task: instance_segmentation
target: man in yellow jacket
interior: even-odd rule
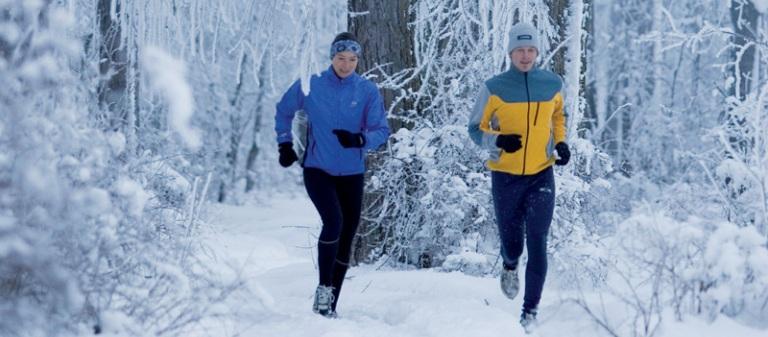
[[[522,254],[525,237],[528,251],[528,261],[526,267],[526,287],[520,322],[528,333],[535,326],[537,309],[540,300],[547,269],[547,238],[554,208],[555,188],[552,164],[566,165],[571,157],[566,140],[565,116],[563,112],[562,83],[560,77],[549,71],[537,68],[535,62],[539,53],[539,38],[535,27],[526,23],[519,23],[512,28],[509,38],[508,52],[513,65],[511,69],[486,81],[482,87],[468,124],[470,137],[477,145],[490,151],[491,157],[486,163],[492,174],[492,192],[500,238],[502,256],[504,264],[501,276],[501,287],[504,294],[512,300],[517,294],[519,289],[517,270],[519,259]]]

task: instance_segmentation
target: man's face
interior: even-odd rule
[[[510,57],[513,64],[518,70],[522,72],[526,72],[530,71],[533,67],[536,59],[538,55],[538,50],[534,47],[528,46],[515,48],[510,54]]]
[[[358,62],[358,58],[356,54],[350,51],[343,51],[335,54],[332,60],[332,64],[333,68],[337,75],[341,78],[345,78],[352,74],[355,70]]]

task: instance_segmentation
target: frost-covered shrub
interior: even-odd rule
[[[209,313],[211,303],[222,300],[236,283],[217,280],[201,259],[196,217],[201,205],[201,191],[169,167],[158,171],[162,159],[126,156],[126,137],[120,132],[97,130],[86,106],[92,93],[87,81],[77,81],[78,77],[68,66],[82,61],[81,49],[67,35],[71,14],[48,1],[0,1],[0,104],[0,317],[0,336],[45,336],[93,334],[94,330],[115,335],[179,335]],[[158,195],[153,174],[160,173],[177,179],[173,197]]]
[[[610,188],[610,184],[602,178],[597,178],[590,182],[575,175],[569,170],[557,170],[556,181],[556,204],[550,229],[550,234],[548,244],[548,253],[551,257],[553,273],[557,273],[559,281],[566,286],[575,284],[575,281],[588,281],[593,284],[598,283],[603,279],[606,272],[603,265],[604,253],[601,248],[600,223],[593,222],[594,210],[591,203],[605,196]],[[579,159],[592,158],[600,155],[599,151],[592,153],[582,153]],[[583,163],[574,162],[569,164],[582,168]]]
[[[768,84],[764,84],[756,92],[747,96],[744,101],[729,100],[729,117],[721,126],[711,129],[707,138],[716,142],[719,148],[706,157],[712,185],[720,192],[724,211],[731,221],[745,225],[755,226],[764,236],[768,236],[768,136],[765,131],[768,126],[768,119],[764,117],[768,111]]]
[[[474,275],[482,275],[487,273],[492,267],[488,258],[487,254],[480,253],[478,247],[482,238],[478,232],[473,235],[467,235],[465,239],[461,240],[459,251],[447,256],[441,267],[445,271],[461,271],[467,274]]]
[[[423,128],[416,133],[403,128],[395,134],[390,156],[370,179],[368,190],[377,196],[371,214],[378,214],[377,218],[370,219],[382,234],[381,243],[385,253],[401,262],[431,266],[440,265],[447,255],[453,253],[465,236],[480,233],[485,237],[495,232],[494,219],[490,197],[489,176],[477,172],[477,168],[469,167],[456,160],[457,156],[474,157],[478,155],[466,152],[468,139],[465,128],[447,126],[437,130]],[[489,251],[480,244],[476,249],[481,253]],[[483,163],[478,157],[476,163]]]
[[[628,287],[646,301],[645,306],[655,299],[659,308],[670,304],[679,319],[688,314],[701,314],[713,320],[721,313],[734,317],[746,313],[754,317],[768,317],[768,311],[762,305],[768,301],[768,241],[751,226],[739,227],[732,223],[692,216],[679,220],[657,211],[653,214],[647,210],[636,213],[621,224],[611,246],[615,265],[610,269],[626,277],[623,287]],[[608,282],[608,286],[615,287],[616,283]]]
[[[70,139],[74,136],[86,136],[88,132],[72,126],[78,115],[54,103],[64,94],[56,86],[69,75],[56,60],[59,55],[72,55],[66,40],[60,40],[48,23],[61,24],[55,20],[62,13],[49,11],[47,2],[2,1],[0,6],[0,88],[0,158],[0,248],[0,328],[0,334],[10,336],[25,333],[42,336],[52,332],[51,326],[65,322],[83,306],[84,299],[73,274],[61,260],[62,254],[54,248],[62,237],[70,238],[84,234],[74,225],[83,220],[98,218],[103,210],[111,207],[107,190],[82,182],[92,179],[93,173],[87,169],[67,169],[81,162],[74,156],[81,148]]]
[[[739,227],[731,223],[718,223],[713,233],[708,237],[703,255],[703,267],[699,274],[693,277],[700,280],[702,287],[702,309],[711,319],[721,312],[731,316],[737,316],[746,312],[751,316],[763,320],[768,319],[768,309],[765,305],[768,301],[768,241],[753,226]]]

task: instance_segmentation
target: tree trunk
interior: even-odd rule
[[[557,29],[559,38],[550,48],[555,48],[566,39],[571,38],[566,44],[557,51],[553,58],[552,71],[564,77],[566,81],[564,91],[578,80],[578,89],[564,92],[566,114],[569,114],[568,127],[570,135],[574,133],[583,120],[581,112],[577,110],[582,96],[591,97],[591,93],[587,93],[586,73],[587,69],[587,54],[588,48],[584,48],[584,44],[588,45],[592,20],[588,17],[592,7],[592,0],[573,1],[569,0],[549,0],[550,18]],[[569,53],[571,57],[570,63],[578,66],[578,74],[570,74],[566,67],[569,62],[568,57]],[[583,32],[580,21],[575,25],[571,21],[584,15],[588,16],[585,18],[587,31]],[[575,60],[572,48],[576,48],[579,60]],[[575,10],[587,13],[569,13],[568,9]],[[579,34],[575,37],[569,35],[573,34]]]
[[[734,48],[732,51],[732,58],[737,61],[736,66],[732,70],[736,82],[731,89],[731,94],[742,100],[747,96],[752,89],[752,80],[756,51],[755,46],[751,46],[745,49],[744,48],[748,43],[756,41],[757,25],[759,14],[751,0],[731,0],[730,7],[730,12],[732,21],[734,28],[734,34],[732,41]]]
[[[256,160],[260,151],[258,139],[260,134],[263,110],[263,103],[265,96],[264,83],[268,80],[267,75],[268,77],[266,66],[268,61],[265,58],[261,63],[259,69],[259,83],[255,90],[258,92],[258,96],[256,100],[256,106],[254,112],[254,120],[252,140],[246,161],[246,181],[245,192],[250,192],[255,188],[256,182],[255,178],[256,172],[254,171]]]
[[[590,69],[590,74],[584,75],[585,87],[584,85],[587,108],[585,110],[585,123],[582,123],[586,130],[588,127],[592,132],[597,128],[602,127],[605,120],[605,104],[604,97],[598,91],[598,87],[594,77],[591,73],[595,72],[596,65],[590,68],[591,62],[596,60],[595,53],[595,47],[596,43],[594,34],[595,30],[595,6],[592,1],[589,1],[587,11],[587,22],[586,27],[588,36],[586,42],[584,60],[584,65]],[[593,122],[586,122],[591,120]]]
[[[243,131],[242,122],[239,112],[242,108],[243,84],[245,76],[248,54],[244,53],[240,58],[239,67],[240,71],[237,75],[237,81],[232,98],[229,101],[230,130],[229,141],[229,149],[226,155],[227,163],[227,176],[223,180],[218,202],[227,202],[227,193],[234,189],[237,183],[238,178],[238,172],[237,168],[239,161],[239,152],[240,144],[243,138]],[[228,185],[232,187],[227,188]]]
[[[549,7],[550,17],[559,34],[560,39],[551,45],[549,50],[554,50],[560,42],[564,40],[567,26],[567,22],[565,14],[569,5],[569,0],[547,0],[547,4]],[[565,74],[565,63],[566,49],[562,47],[552,58],[553,65],[552,66],[552,71],[561,76]]]
[[[731,58],[734,64],[731,68],[732,75],[735,80],[729,89],[729,96],[735,97],[740,101],[744,101],[752,89],[752,79],[756,56],[756,46],[746,46],[757,41],[756,34],[759,14],[751,0],[730,0],[730,11],[732,22],[734,26],[734,34],[731,40],[732,45]],[[749,145],[743,134],[733,133],[728,137],[733,148],[737,151],[744,153],[748,150]],[[731,115],[730,106],[724,113],[727,122],[732,127],[728,129],[735,130],[740,129],[744,122],[742,117]]]
[[[731,20],[734,27],[734,34],[731,40],[732,47],[731,52],[731,58],[734,63],[731,67],[732,76],[735,80],[728,89],[730,97],[734,97],[743,102],[752,90],[757,78],[755,72],[756,49],[755,45],[747,46],[748,44],[757,42],[757,28],[760,15],[753,3],[754,0],[730,0],[730,7]],[[728,139],[732,148],[745,158],[753,145],[751,136],[745,135],[742,131],[746,122],[744,117],[732,114],[730,103],[723,113],[725,117],[729,132]],[[733,179],[729,176],[725,176],[723,183],[730,189],[730,197],[736,201],[747,189],[744,185],[735,185]],[[734,215],[729,211],[727,215],[729,221],[734,221]],[[733,158],[734,154],[726,151],[726,157]],[[755,222],[752,218],[750,222]]]
[[[386,1],[368,0],[349,0],[348,5],[349,13],[348,30],[356,35],[363,49],[363,56],[358,63],[358,72],[363,73],[369,72],[379,80],[382,78],[382,70],[390,74],[406,69],[415,68],[416,64],[414,53],[413,34],[408,28],[408,23],[413,21],[409,10],[412,0],[390,0]],[[382,92],[386,109],[404,111],[414,109],[412,100],[405,100],[398,102],[399,106],[392,107],[393,102],[399,94],[399,90],[393,90],[384,88]],[[393,132],[402,127],[408,127],[400,121],[394,119],[391,124]],[[419,84],[414,81],[409,87],[414,88]],[[376,69],[380,66],[380,70]]]
[[[104,116],[106,129],[114,131],[122,130],[127,126],[129,109],[127,103],[127,61],[128,57],[127,50],[122,44],[122,35],[120,23],[122,15],[121,10],[121,2],[117,0],[98,0],[97,9],[97,15],[99,19],[99,30],[101,37],[101,43],[99,47],[100,60],[99,65],[101,74],[105,79],[100,85],[98,92],[99,102],[102,110],[109,115]],[[114,6],[114,19],[112,15],[112,6]]]
[[[390,0],[386,1],[372,0],[349,0],[348,7],[350,14],[348,24],[348,30],[356,35],[363,49],[363,56],[360,60],[358,67],[360,73],[368,72],[377,76],[376,80],[381,80],[382,70],[390,74],[406,69],[413,69],[416,65],[414,53],[413,35],[407,24],[413,20],[410,11],[411,0]],[[366,210],[375,208],[372,204],[378,197],[366,191],[363,202],[363,217],[358,232],[367,234],[357,236],[353,248],[352,258],[353,262],[364,261],[369,255],[372,247],[379,246],[375,243],[381,240],[384,233],[384,228],[374,228],[373,224],[365,220],[369,215]],[[413,100],[401,100],[396,107],[392,105],[399,94],[400,90],[383,89],[382,92],[386,109],[392,112],[414,110]],[[373,172],[381,160],[378,154],[373,154],[369,157],[368,164],[369,172]],[[395,132],[400,128],[410,126],[397,120],[390,120],[391,131]],[[415,81],[409,84],[413,89],[419,84]]]

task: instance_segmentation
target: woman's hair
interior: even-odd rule
[[[342,40],[348,40],[358,42],[356,36],[353,34],[349,32],[341,32],[343,33],[339,33],[334,39],[332,43],[332,44]]]

